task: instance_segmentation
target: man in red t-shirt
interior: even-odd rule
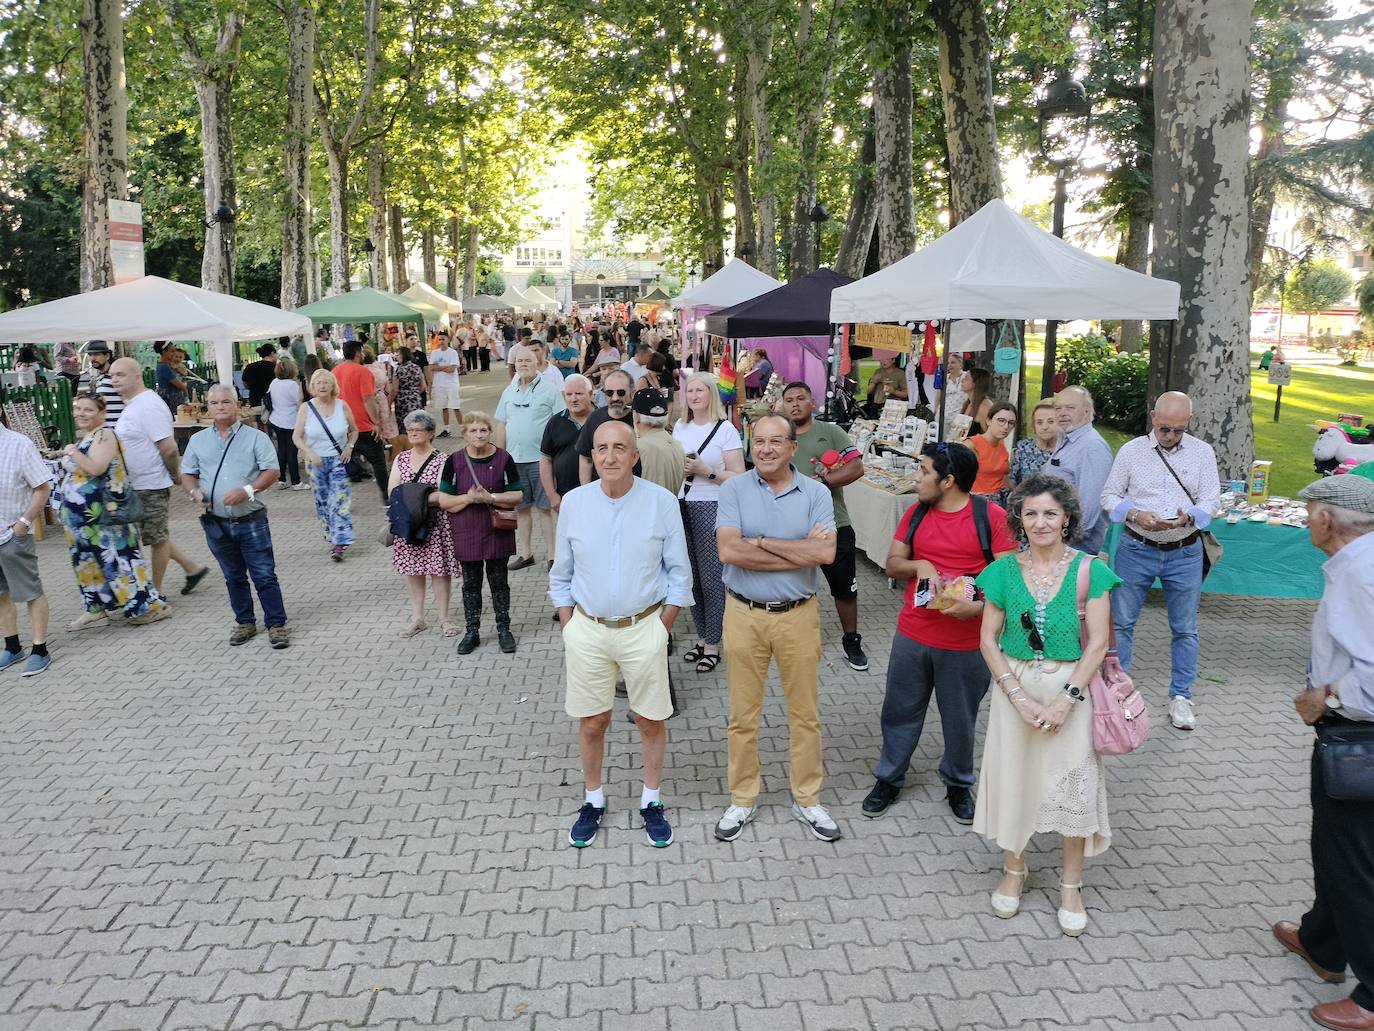
[[[940,609],[927,605],[929,591],[917,590],[926,581],[936,587],[962,576],[969,585],[991,560],[1017,550],[1002,507],[986,502],[987,525],[980,536],[976,511],[984,502],[969,496],[979,470],[974,450],[956,442],[925,446],[916,480],[919,504],[909,509],[899,524],[887,557],[886,572],[891,579],[908,581],[890,656],[881,722],[883,746],[875,771],[876,784],[861,805],[865,816],[879,817],[898,796],[921,736],[932,692],[937,698],[945,745],[939,771],[955,821],[971,825],[974,814],[974,744],[977,713],[989,684],[989,672],[979,649],[983,605],[981,599],[957,600]],[[918,510],[922,514],[914,536],[908,544],[908,531]]]
[[[332,369],[339,386],[340,397],[352,412],[358,431],[353,453],[368,461],[385,505],[388,501],[387,486],[389,475],[386,460],[385,445],[376,432],[376,427],[380,414],[376,397],[376,380],[371,370],[362,364],[362,344],[356,341],[344,343],[344,360]]]

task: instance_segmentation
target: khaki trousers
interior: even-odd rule
[[[822,739],[818,700],[818,668],[821,652],[820,607],[815,598],[785,613],[770,613],[749,607],[728,594],[725,603],[723,646],[730,702],[728,733],[728,780],[732,804],[752,808],[760,792],[760,770],[758,754],[758,726],[765,693],[765,682],[771,661],[776,658],[788,714],[790,745],[790,783],[794,802],[807,807],[819,804],[823,776]]]

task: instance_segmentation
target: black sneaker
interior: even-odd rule
[[[947,800],[955,821],[962,825],[968,825],[973,822],[975,810],[975,800],[971,789],[962,787],[947,787]]]
[[[865,671],[869,669],[869,661],[861,646],[861,635],[857,632],[843,634],[842,645],[848,665],[855,671]]]
[[[198,572],[187,574],[184,585],[180,592],[183,595],[188,595],[192,593],[209,572],[209,567],[205,566]]]
[[[593,842],[597,834],[600,822],[605,813],[605,807],[597,808],[588,801],[580,808],[578,817],[569,834],[569,843],[574,847],[581,848],[586,847]]]
[[[865,816],[875,818],[884,814],[889,807],[899,796],[900,788],[878,778],[873,788],[862,802],[862,811]]]
[[[652,846],[659,848],[665,847],[671,844],[673,839],[672,830],[664,815],[664,806],[659,802],[651,802],[648,806],[640,810],[647,839]]]
[[[500,650],[504,653],[510,654],[515,653],[517,646],[516,639],[509,629],[498,628],[498,643]]]

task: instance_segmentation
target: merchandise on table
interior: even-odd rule
[[[1248,483],[1248,495],[1247,499],[1252,505],[1264,503],[1268,498],[1270,487],[1270,474],[1272,467],[1272,461],[1256,460],[1251,465]]]
[[[1238,491],[1234,489],[1236,481],[1232,481],[1229,489],[1222,489],[1218,509],[1213,518],[1222,519],[1233,525],[1245,521],[1302,528],[1307,527],[1307,510],[1304,502],[1278,496],[1268,497],[1260,504],[1251,504],[1247,490]]]

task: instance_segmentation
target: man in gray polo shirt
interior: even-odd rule
[[[728,779],[732,801],[715,829],[717,839],[731,842],[754,816],[760,785],[758,726],[769,666],[775,657],[788,710],[793,817],[807,825],[816,838],[836,841],[842,833],[819,801],[823,774],[817,675],[822,648],[817,597],[818,568],[834,561],[837,539],[831,491],[818,481],[798,475],[791,464],[797,449],[796,428],[786,416],[768,415],[754,423],[753,471],[727,480],[721,488],[717,513],[717,541],[727,593],[723,639],[730,703],[728,735]]]
[[[181,482],[193,501],[206,507],[201,519],[206,539],[225,577],[236,622],[228,642],[235,646],[244,644],[258,633],[250,577],[261,602],[271,648],[282,649],[289,646],[287,618],[276,572],[266,508],[256,497],[279,479],[279,466],[274,445],[264,432],[240,422],[236,390],[220,383],[209,390],[207,400],[215,424],[192,435],[181,464]]]

